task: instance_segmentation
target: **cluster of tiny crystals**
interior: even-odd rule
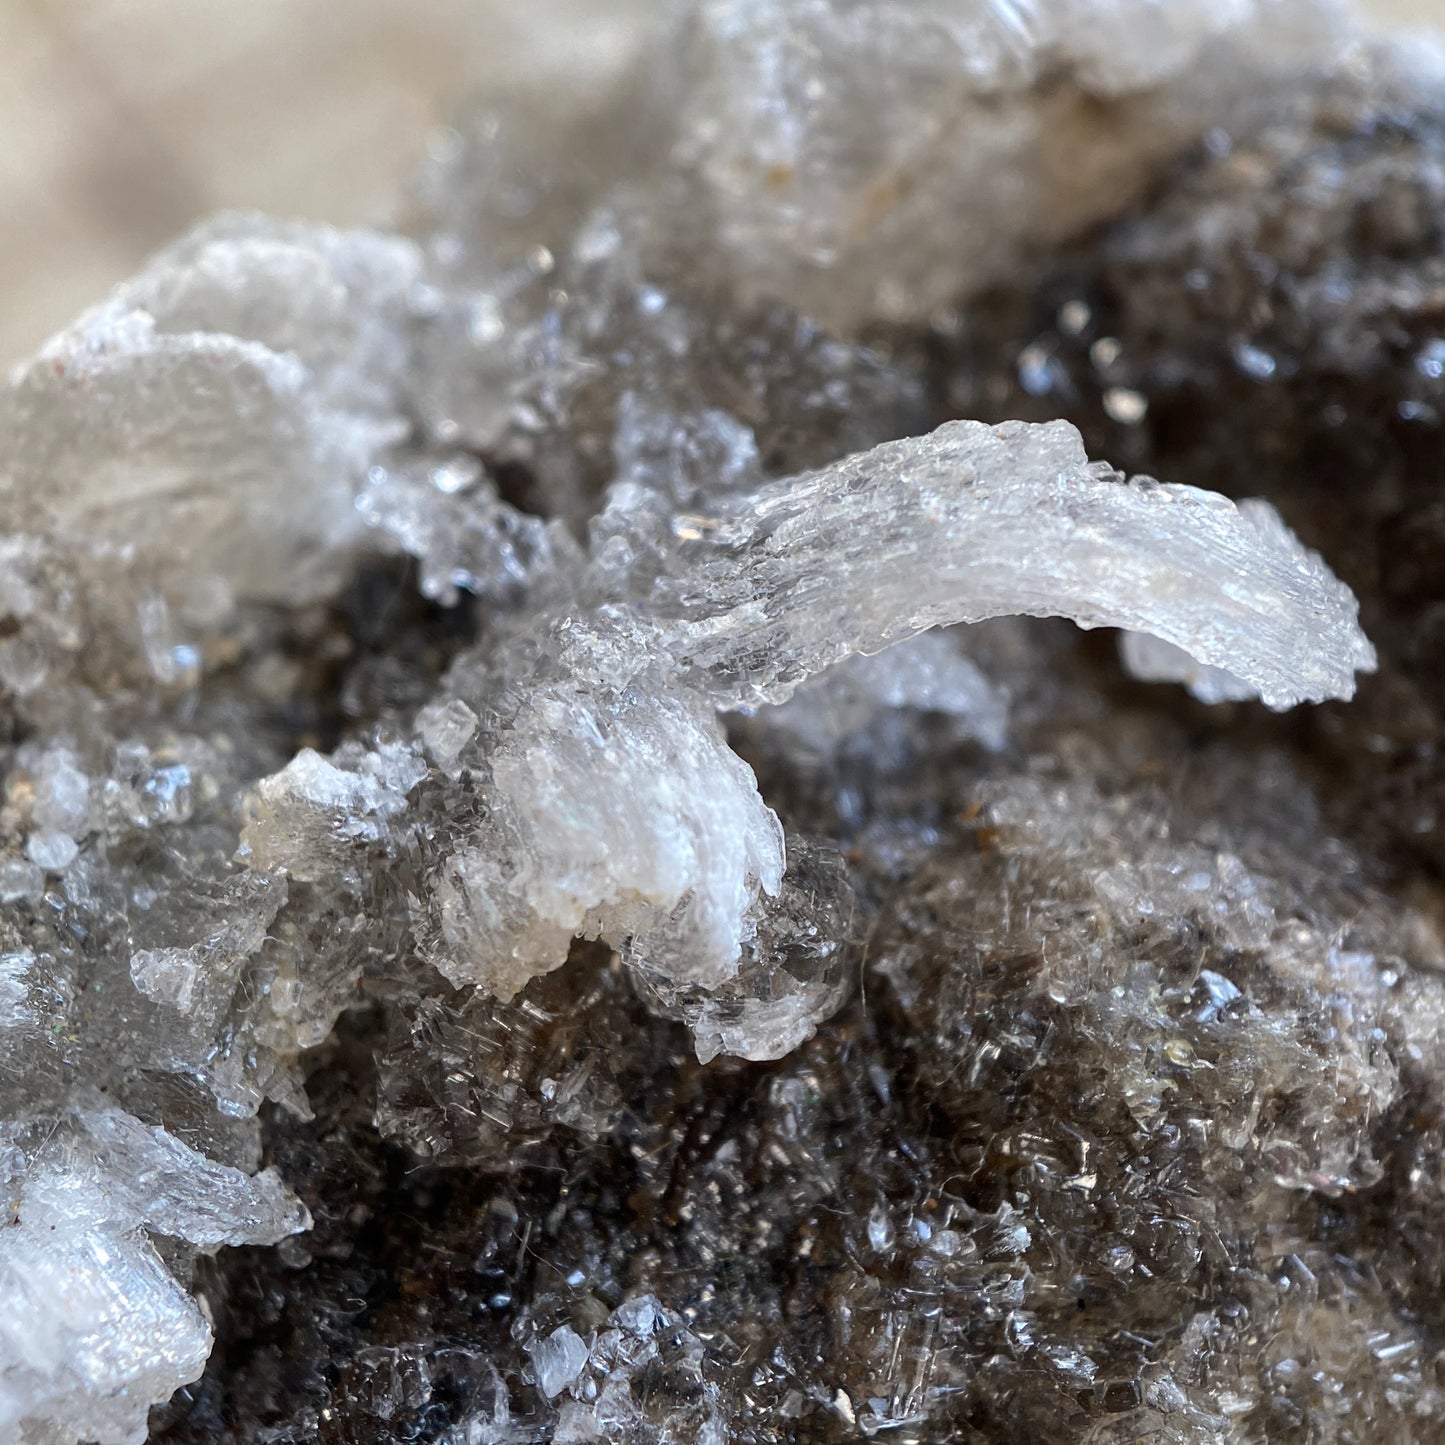
[[[438,138],[388,233],[225,215],[201,224],[15,371],[0,396],[0,1440],[26,1445],[832,1445],[848,1442],[1429,1442],[1445,1436],[1445,60],[1369,33],[1320,0],[670,0],[648,12],[633,61],[560,73],[556,56]]]

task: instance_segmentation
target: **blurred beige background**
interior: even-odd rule
[[[524,43],[562,60],[598,61],[600,52],[620,43],[633,0],[0,0],[0,366],[24,354],[129,272],[146,253],[200,215],[223,206],[257,207],[280,214],[352,223],[384,216],[404,170],[423,145],[426,133],[475,88],[504,82]],[[1445,23],[1445,0],[1372,0],[1372,9],[1394,23]]]

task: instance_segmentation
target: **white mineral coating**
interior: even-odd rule
[[[166,1132],[97,1102],[84,1106],[40,1143],[9,1189],[11,1220],[0,1239],[0,1434],[21,1444],[80,1439],[108,1445],[137,1445],[145,1439],[148,1409],[200,1375],[211,1348],[211,1328],[198,1306],[169,1272],[146,1236],[157,1233],[210,1252],[224,1244],[271,1243],[310,1226],[307,1213],[270,1170],[253,1177],[205,1159]]]
[[[337,755],[341,766],[308,748],[301,750],[285,769],[259,782],[251,819],[241,836],[246,855],[253,868],[284,873],[305,881],[324,876],[357,846],[380,841],[387,836],[390,822],[405,811],[407,794],[425,774],[425,764],[405,745],[397,745],[372,752],[358,748]]]
[[[788,839],[787,872],[778,893],[758,899],[752,908],[740,957],[732,976],[719,984],[699,985],[675,974],[671,960],[693,948],[687,915],[683,912],[625,941],[621,955],[649,1009],[687,1024],[699,1062],[706,1063],[723,1053],[758,1061],[782,1058],[815,1034],[820,1024],[835,1013],[853,982],[863,953],[861,912],[842,857],[835,850],[795,835]]]
[[[1229,0],[1215,5],[1159,4],[1152,0],[905,0],[885,7],[853,0],[701,0],[676,6],[682,60],[664,79],[676,115],[673,166],[696,186],[695,204],[744,286],[787,298],[806,313],[844,331],[871,315],[919,317],[1016,268],[1021,248],[1065,237],[1132,200],[1167,155],[1214,123],[1233,123],[1282,73],[1296,73],[1326,57],[1353,33],[1335,8],[1302,0]]]
[[[1123,0],[896,0],[884,7],[861,0],[678,0],[642,9],[633,28],[632,76],[598,94],[539,75],[444,139],[417,185],[429,255],[429,324],[418,334],[414,408],[440,446],[516,447],[534,469],[543,494],[574,507],[578,452],[615,448],[619,475],[656,478],[670,470],[695,487],[694,463],[709,458],[714,480],[758,461],[746,411],[696,393],[716,339],[675,298],[690,286],[787,307],[847,340],[873,321],[923,323],[1019,269],[1038,249],[1073,236],[1142,193],[1180,149],[1217,127],[1240,127],[1287,78],[1307,76],[1358,37],[1323,0],[1232,0],[1220,5]],[[590,386],[628,393],[617,424],[592,428]],[[634,387],[619,376],[653,350],[663,364]],[[796,470],[827,458],[808,457],[774,471]],[[1349,63],[1374,63],[1357,44]],[[854,445],[903,431],[885,427]]]
[[[529,267],[563,254],[595,208],[639,216],[652,238],[642,251],[651,264],[680,253],[692,268],[703,263],[749,294],[782,299],[845,335],[875,317],[919,319],[1016,269],[1031,247],[1068,237],[1139,196],[1171,154],[1215,125],[1237,124],[1285,79],[1303,77],[1356,44],[1350,62],[1365,64],[1357,32],[1336,0],[1228,0],[1214,5],[1143,0],[842,0],[672,0],[663,7],[641,6],[630,29],[632,76],[596,92],[559,85],[544,69],[449,138],[417,185],[444,273],[471,286],[470,324],[485,339],[488,385],[466,410],[483,432],[501,425],[515,368],[506,357],[505,333],[525,323]]]
[[[209,221],[154,259],[144,272],[45,346],[0,395],[0,434],[7,438],[0,474],[0,523],[7,531],[46,530],[103,538],[133,549],[176,583],[219,579],[240,597],[316,595],[335,579],[334,554],[346,548],[360,527],[350,500],[379,451],[405,434],[397,396],[408,353],[405,332],[407,296],[420,271],[419,252],[406,240],[240,215]]]
[[[669,963],[676,978],[715,983],[731,975],[748,928],[748,909],[759,892],[775,893],[784,868],[783,828],[759,795],[751,770],[728,748],[714,706],[650,660],[661,650],[656,634],[605,612],[584,622],[565,619],[535,641],[554,652],[520,697],[503,730],[490,731],[476,750],[477,819],[469,842],[442,867],[433,893],[439,930],[433,961],[455,984],[480,983],[504,998],[512,996],[527,980],[564,962],[572,939],[579,934],[613,940],[661,926],[679,912],[685,917],[684,941]]]

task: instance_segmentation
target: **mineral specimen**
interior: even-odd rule
[[[1445,412],[1445,67],[1310,1],[676,0],[642,25],[633,69],[517,93],[439,141],[397,236],[228,216],[202,225],[18,371],[0,399],[0,1432],[23,1445],[317,1445],[1014,1440],[1042,1430],[1079,1442],[1445,1439],[1445,898],[1445,524],[1437,465]]]

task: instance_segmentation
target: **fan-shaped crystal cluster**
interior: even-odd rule
[[[607,78],[547,72],[439,141],[395,235],[228,215],[201,225],[17,371],[0,399],[0,1436],[25,1444],[315,1445],[1014,1440],[1427,1440],[1445,1418],[1445,895],[1445,492],[1445,66],[1306,0],[677,0],[639,19],[637,64]]]

